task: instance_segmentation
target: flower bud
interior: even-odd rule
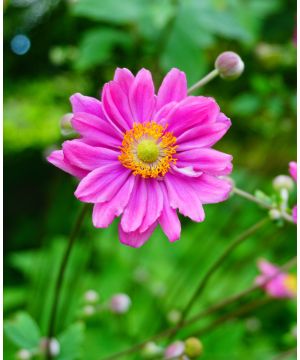
[[[113,313],[122,314],[127,312],[131,305],[131,300],[128,295],[120,293],[121,294],[117,294],[112,297],[110,303],[110,308]]]
[[[231,51],[227,51],[222,53],[217,57],[217,58],[215,62],[215,67],[218,71],[221,77],[225,79],[232,80],[233,80],[239,77],[242,73],[244,69],[244,63],[238,54],[235,53]]]
[[[174,309],[172,310],[167,314],[167,318],[170,324],[177,324],[181,318],[181,312],[177,310]]]
[[[281,214],[279,210],[277,209],[272,209],[269,211],[269,215],[272,221],[273,220],[279,220],[281,218]]]
[[[162,348],[158,346],[155,342],[149,342],[143,347],[142,352],[142,356],[145,358],[151,358],[159,356],[162,352]]]
[[[92,305],[86,305],[85,307],[84,305],[82,312],[83,310],[83,314],[88,317],[89,317],[95,314],[96,310],[94,306]]]
[[[72,120],[73,114],[71,113],[66,113],[61,119],[60,123],[61,133],[64,136],[68,136],[76,134],[73,128],[71,122],[71,118]]]
[[[194,337],[190,337],[192,338],[188,338],[185,342],[185,353],[188,357],[193,358],[195,358],[201,355],[203,351],[203,346],[200,340]]]
[[[185,348],[185,346],[183,342],[181,341],[175,341],[175,342],[169,345],[166,349],[164,354],[164,358],[167,359],[172,359],[180,356],[183,355]]]
[[[275,190],[279,191],[283,189],[290,191],[293,189],[294,185],[292,178],[286,175],[280,175],[276,177],[275,177],[273,181],[273,186]]]
[[[48,347],[50,355],[55,356],[57,356],[60,352],[60,345],[56,338],[51,338],[50,340],[47,338],[42,338],[40,344],[40,348],[42,352],[42,353],[46,353]]]
[[[16,357],[19,360],[30,360],[32,356],[31,352],[29,350],[25,349],[22,349],[17,352]]]
[[[99,294],[94,290],[89,290],[85,292],[84,296],[84,300],[88,303],[96,303],[99,299]]]

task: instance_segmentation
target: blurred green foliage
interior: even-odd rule
[[[24,335],[14,332],[14,318],[28,329],[38,324],[40,335],[45,336],[58,266],[69,233],[80,205],[74,198],[75,181],[44,161],[46,149],[59,146],[62,140],[59,127],[60,118],[71,109],[67,100],[74,91],[98,97],[103,83],[111,79],[116,67],[129,67],[134,73],[143,66],[151,70],[157,85],[168,70],[175,65],[186,72],[190,86],[211,69],[218,54],[226,50],[238,51],[246,65],[245,74],[234,83],[217,79],[199,92],[216,98],[222,109],[232,120],[233,127],[217,148],[234,155],[234,177],[239,187],[252,191],[258,188],[271,194],[271,178],[280,173],[287,173],[288,162],[296,158],[296,51],[292,39],[295,24],[296,2],[292,0],[78,0],[63,1],[53,0],[11,0],[5,2],[4,17],[4,126],[5,255],[4,259],[5,279],[4,310],[8,328],[5,338],[5,360],[15,359],[17,348],[10,340]],[[59,310],[58,339],[62,348],[58,359],[70,360],[78,358],[94,360],[134,344],[168,326],[168,313],[184,306],[207,269],[233,237],[259,219],[265,213],[253,205],[235,197],[223,204],[206,206],[206,222],[195,225],[183,218],[182,240],[170,245],[159,229],[144,247],[137,250],[118,244],[116,224],[105,230],[92,229],[90,216],[72,254]],[[202,336],[204,351],[203,359],[212,360],[232,359],[271,360],[278,353],[296,346],[291,330],[295,323],[295,306],[293,302],[278,301]],[[269,225],[235,251],[214,278],[195,308],[195,312],[250,286],[257,272],[255,262],[261,256],[281,265],[295,254],[295,228]],[[125,292],[132,298],[132,306],[128,314],[120,317],[104,312],[89,318],[82,317],[83,293],[90,288],[99,291],[101,303],[105,303],[114,293]],[[22,57],[11,51],[11,38],[20,33],[27,35],[31,42],[31,49]],[[181,339],[224,314],[220,312],[179,333]],[[139,354],[127,359],[141,359]],[[259,292],[250,298],[262,297]]]

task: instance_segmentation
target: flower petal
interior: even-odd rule
[[[155,105],[154,86],[151,73],[147,69],[143,69],[138,72],[132,85],[130,91],[129,96],[129,100],[134,122],[141,123],[151,121]]]
[[[232,160],[232,156],[216,150],[208,148],[202,148],[184,151],[176,154],[177,159],[176,166],[179,168],[192,166],[195,171],[201,171],[209,174],[216,175],[226,175],[232,172],[232,166],[231,162]]]
[[[159,223],[162,229],[170,241],[173,242],[179,239],[180,238],[181,230],[181,226],[176,210],[175,210],[170,207],[167,189],[166,190],[165,184],[162,184],[163,200],[163,210],[159,219]]]
[[[125,209],[122,216],[121,223],[122,229],[126,232],[132,232],[138,229],[141,225],[143,221],[146,212],[146,208],[145,204],[147,204],[147,191],[146,182],[144,178],[138,177],[136,181],[135,186],[128,204]]]
[[[178,151],[181,152],[181,151],[213,146],[216,142],[220,140],[228,130],[231,124],[229,120],[225,122],[216,122],[211,124],[196,126],[190,129],[178,136],[176,143],[178,146]]]
[[[94,205],[93,212],[93,225],[98,228],[104,228],[108,226],[112,222],[114,218],[122,214],[124,208],[127,204],[131,195],[135,180],[135,176],[129,176],[127,180],[124,184],[111,200],[103,203],[99,203]]]
[[[202,204],[206,204],[215,203],[221,202],[227,200],[229,196],[232,189],[232,186],[230,182],[224,179],[221,179],[211,175],[204,174],[199,177],[195,178],[191,178],[191,186],[195,189]]]
[[[175,176],[169,172],[165,176],[164,180],[168,191],[168,195],[170,206],[174,209],[178,208],[179,212],[184,215],[197,222],[203,221],[205,217],[204,211],[200,200],[198,195],[192,185],[195,178],[191,178],[183,176]]]
[[[119,227],[119,232],[120,242],[124,244],[125,245],[137,248],[142,246],[149,238],[152,234],[157,224],[155,223],[146,230],[145,232],[141,233],[137,230],[132,232],[126,232],[122,229],[122,225],[120,222]]]
[[[47,158],[47,159],[50,163],[64,171],[80,179],[84,178],[87,174],[88,173],[87,171],[70,164],[71,163],[67,162],[65,158],[62,150],[54,150]]]
[[[74,140],[70,141],[65,141],[63,144],[63,151],[65,159],[71,164],[80,168],[91,171],[99,167],[113,162],[118,161],[118,157],[119,153],[113,150],[102,147],[96,147],[86,144],[79,140]]]
[[[290,174],[297,183],[297,162],[293,161],[289,163],[289,170]]]
[[[70,98],[73,113],[82,112],[88,113],[102,118],[105,119],[105,117],[102,109],[102,105],[100,101],[92,97],[86,96],[83,95],[79,93],[74,93]]]
[[[117,68],[115,72],[114,79],[114,81],[118,83],[119,84],[126,95],[129,95],[129,92],[134,80],[134,76],[131,72],[131,71],[125,68]]]
[[[162,211],[163,207],[163,196],[160,184],[156,179],[147,179],[146,183],[147,193],[147,203],[145,204],[146,210],[144,218],[139,230],[142,232],[146,231],[159,217]]]
[[[169,114],[166,120],[169,125],[168,130],[169,131],[173,132],[176,137],[179,137],[179,135],[193,127],[199,125],[203,125],[215,122],[220,112],[219,107],[213,98],[205,97],[201,96],[195,97],[190,96],[185,99],[179,102],[173,109]]]
[[[120,133],[124,133],[130,128],[131,128],[133,123],[131,111],[129,106],[128,97],[123,90],[121,86],[116,81],[112,81],[105,84],[103,89],[102,96],[102,101],[104,113],[114,126],[118,129]]]
[[[71,121],[73,129],[76,131],[83,137],[84,141],[92,145],[96,145],[105,146],[111,148],[119,148],[122,142],[123,136],[118,133],[107,120],[104,120],[91,114],[83,113],[75,113]]]
[[[131,172],[123,167],[120,163],[114,162],[113,164],[107,165],[96,169],[90,172],[87,176],[82,179],[77,188],[75,192],[75,196],[80,200],[84,202],[93,203],[98,203],[105,202],[111,200],[114,196],[124,184]]]
[[[161,107],[161,109],[160,110],[156,112],[153,116],[153,121],[157,123],[162,125],[166,125],[167,123],[168,116],[172,110],[173,110],[177,103],[178,102],[171,102]]]
[[[187,82],[186,78],[185,73],[175,68],[172,68],[165,77],[159,89],[157,99],[157,111],[163,106],[173,101],[179,101],[183,99],[187,96]]]

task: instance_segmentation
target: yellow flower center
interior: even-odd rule
[[[289,275],[285,278],[284,282],[286,287],[291,293],[296,294],[297,290],[297,277],[294,275]]]
[[[143,139],[137,146],[137,155],[140,160],[147,163],[152,163],[156,161],[159,155],[159,147],[155,141],[151,139]]]
[[[169,170],[172,163],[175,165],[176,161],[173,156],[176,152],[176,139],[171,132],[167,132],[165,127],[154,122],[149,122],[142,124],[134,123],[133,128],[127,131],[124,136],[121,148],[121,153],[118,160],[127,168],[131,169],[134,175],[140,175],[145,178],[154,178],[165,175]]]

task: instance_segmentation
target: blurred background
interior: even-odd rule
[[[151,70],[157,86],[170,67],[177,67],[186,72],[190,86],[210,71],[218,54],[227,50],[236,51],[245,61],[245,72],[237,81],[229,82],[217,78],[198,93],[215,97],[223,112],[232,119],[233,127],[216,148],[234,155],[234,179],[239,187],[251,192],[259,189],[270,195],[272,178],[280,173],[288,174],[288,161],[296,160],[296,48],[293,40],[296,23],[296,0],[288,0],[5,0],[4,5],[4,201],[5,210],[4,277],[5,294],[4,301],[5,319],[10,319],[20,310],[27,312],[39,325],[41,334],[45,335],[57,269],[67,238],[81,205],[74,197],[75,180],[46,162],[44,157],[65,139],[60,131],[60,118],[70,111],[69,97],[76,91],[97,98],[104,83],[112,78],[116,67],[126,67],[135,72],[143,67]],[[194,224],[182,218],[183,227],[181,241],[170,245],[160,230],[156,231],[148,243],[140,249],[127,248],[118,242],[116,223],[107,230],[93,229],[88,215],[71,259],[59,312],[58,330],[65,344],[57,360],[81,359],[94,360],[127,347],[170,325],[174,314],[184,306],[208,267],[232,238],[264,216],[264,211],[234,196],[224,204],[206,206],[206,221],[202,224]],[[267,360],[294,346],[295,304],[291,301],[274,301],[269,306],[203,335],[204,352],[203,359],[215,360],[236,359]],[[257,273],[256,258],[264,257],[281,265],[296,254],[295,228],[291,226],[278,227],[271,223],[237,249],[218,273],[195,307],[194,312],[250,286]],[[122,292],[129,295],[132,305],[128,313],[119,317],[106,312],[85,315],[83,295],[90,288],[100,293],[100,303],[105,304],[113,294]],[[15,359],[18,348],[5,337],[5,359]],[[178,334],[183,338],[215,317],[211,318]],[[141,354],[124,357],[141,360]]]

